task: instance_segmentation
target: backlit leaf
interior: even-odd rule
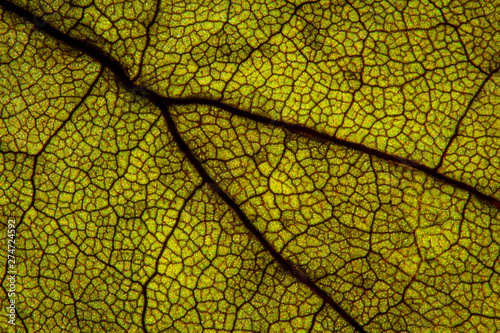
[[[496,1],[205,1],[0,1],[0,132],[1,290],[2,312],[13,298],[16,305],[15,329],[2,318],[0,332],[351,332],[496,332],[500,330],[500,120],[498,113],[500,72],[500,4]],[[16,296],[8,296],[7,220],[16,219]]]

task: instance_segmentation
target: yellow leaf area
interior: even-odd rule
[[[500,199],[500,135],[499,98],[500,3],[496,1],[231,1],[61,0],[11,1],[39,18],[23,17],[4,10],[5,0],[0,0],[0,236],[0,304],[3,312],[12,298],[8,294],[7,220],[16,219],[16,332],[356,332],[348,315],[367,332],[496,332],[500,330],[500,211],[491,201]],[[93,45],[102,52],[84,54],[68,45],[68,36]],[[318,138],[324,134],[355,144],[356,151]],[[136,87],[129,90],[115,80],[127,75]],[[250,112],[247,118],[204,104]],[[0,316],[0,333],[13,331],[5,316]],[[329,302],[310,285],[318,287],[334,301]],[[291,266],[277,264],[279,255]],[[46,24],[61,32],[63,36],[52,33]],[[308,129],[300,134],[292,125]],[[348,316],[334,309],[335,302]]]
[[[43,146],[69,116],[72,110],[80,101],[94,79],[99,69],[99,65],[86,56],[73,52],[51,38],[47,38],[41,33],[30,28],[19,18],[0,12],[0,89],[2,93],[0,97],[1,116],[0,121],[0,136],[3,150],[33,154],[39,153]]]
[[[283,129],[257,123],[211,107],[176,107],[177,125],[193,151],[225,192],[234,198],[244,212],[282,256],[292,261],[316,283],[326,291],[371,332],[495,332],[499,327],[500,282],[498,254],[500,250],[500,214],[497,209],[479,201],[467,193],[435,180],[425,174],[354,151],[294,134]]]
[[[486,83],[462,124],[458,135],[451,145],[444,159],[442,172],[451,177],[470,184],[482,192],[500,199],[500,153],[500,116],[498,109],[500,102],[500,76],[496,75]]]

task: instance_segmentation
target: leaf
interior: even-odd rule
[[[16,332],[429,332],[495,332],[500,330],[500,154],[500,118],[495,112],[499,99],[499,3],[493,2],[372,1],[247,2],[101,1],[0,1],[0,85],[6,93],[1,98],[0,148],[1,234],[7,236],[8,220],[16,219],[16,294],[9,297],[7,250],[2,251],[2,308],[16,300]],[[2,319],[2,331],[13,329]]]

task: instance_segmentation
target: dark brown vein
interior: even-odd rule
[[[453,134],[450,138],[442,154],[439,162],[433,170],[437,171],[441,168],[448,151],[451,145],[454,141],[458,135],[461,124],[465,118],[472,107],[473,103],[475,102],[488,81],[500,70],[500,67],[495,69],[486,77],[478,88],[473,96],[469,102],[464,113],[462,114],[457,123]],[[495,205],[498,207],[499,206],[498,201]]]
[[[461,182],[438,172],[436,168],[432,168],[413,160],[392,155],[366,146],[359,143],[352,142],[323,133],[302,125],[273,119],[247,111],[238,108],[221,102],[201,97],[194,97],[192,98],[163,98],[166,103],[173,105],[188,105],[192,104],[213,106],[219,108],[237,116],[243,117],[268,126],[281,127],[291,132],[296,133],[314,139],[328,142],[364,153],[370,155],[376,156],[382,159],[406,166],[420,171],[432,177],[440,180],[448,184],[466,191],[474,195],[478,198],[500,208],[500,201],[494,197],[484,194],[472,186]]]

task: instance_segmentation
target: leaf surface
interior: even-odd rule
[[[456,332],[497,332],[500,328],[500,120],[495,111],[499,102],[500,3],[475,1],[283,2],[83,1],[0,1],[0,85],[6,93],[0,99],[0,175],[2,234],[6,234],[8,219],[17,219],[17,331],[30,332]],[[8,306],[7,255],[2,252],[2,307]],[[5,321],[0,328],[11,329]]]

